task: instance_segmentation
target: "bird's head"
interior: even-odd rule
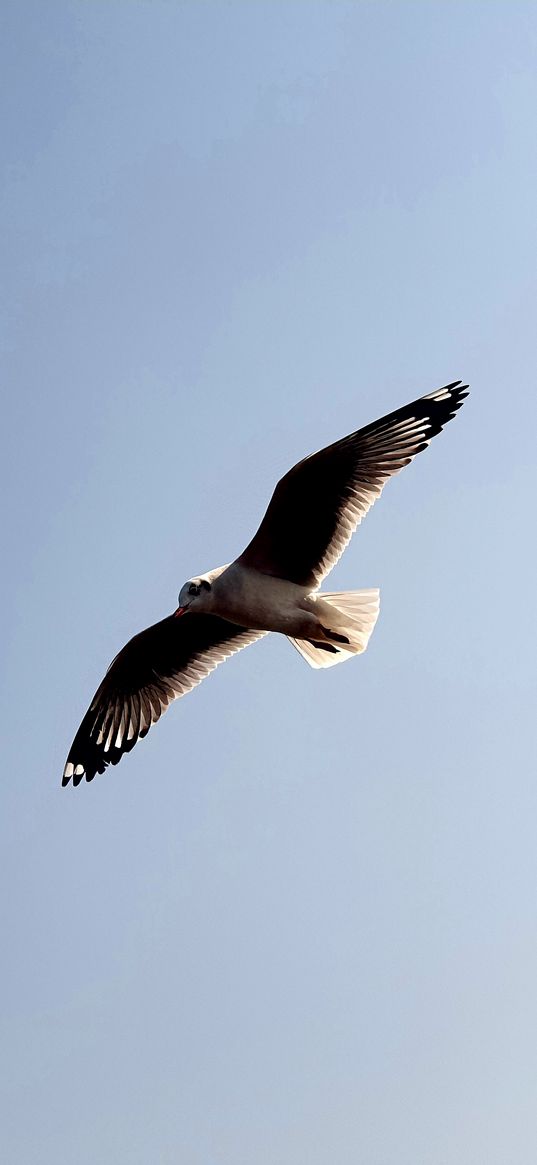
[[[205,612],[209,610],[211,606],[211,584],[206,577],[198,577],[187,581],[182,587],[179,593],[178,600],[178,607],[174,614],[177,616],[183,615],[187,610],[193,610],[196,612]]]

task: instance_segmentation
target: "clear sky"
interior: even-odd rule
[[[134,2],[3,2],[1,17],[4,308],[2,319],[3,677],[2,698],[2,1161],[24,1165],[523,1165],[537,1160],[537,767],[535,763],[535,491],[537,234],[537,9],[530,2]],[[366,656],[324,673],[312,672],[284,640],[273,636],[232,659],[169,713],[119,766],[77,790],[59,788],[67,748],[109,660],[132,634],[173,610],[184,579],[233,558],[252,536],[277,478],[299,458],[423,393],[459,377],[471,381],[472,395],[445,433],[387,488],[330,579],[330,589],[381,586],[381,616]]]

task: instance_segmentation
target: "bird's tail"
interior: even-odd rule
[[[322,642],[299,639],[288,637],[290,641],[308,663],[313,668],[323,668],[330,667],[365,651],[379,614],[379,592],[377,588],[347,592],[320,593],[315,597],[319,607],[320,620],[324,629],[326,638]]]

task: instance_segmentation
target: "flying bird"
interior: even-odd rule
[[[379,613],[379,592],[375,589],[333,593],[319,589],[386,483],[418,454],[455,414],[468,394],[468,386],[457,381],[422,397],[302,460],[279,481],[257,533],[236,561],[188,580],[180,590],[177,611],[135,636],[113,660],[82,721],[66,760],[62,784],[88,782],[132,749],[175,699],[186,694],[229,656],[271,632],[284,633],[312,668],[330,667],[365,651]]]

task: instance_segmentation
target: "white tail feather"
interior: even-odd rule
[[[379,614],[379,593],[378,588],[348,592],[319,592],[317,598],[327,606],[327,613],[323,613],[323,624],[328,617],[330,629],[340,635],[345,635],[349,642],[344,644],[327,640],[326,645],[318,646],[309,641],[288,637],[290,641],[312,668],[325,668],[333,666],[365,651]]]

